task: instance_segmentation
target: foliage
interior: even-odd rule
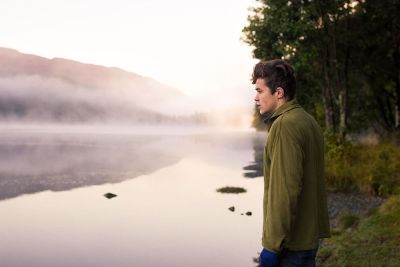
[[[339,234],[325,240],[324,245],[320,250],[317,257],[317,261],[319,266],[388,266],[400,266],[400,255],[398,252],[400,237],[400,194],[390,198],[373,214],[369,217],[361,219],[356,229],[352,231],[343,231]]]
[[[385,196],[400,193],[400,146],[393,142],[385,141],[379,144],[372,145],[364,144],[352,144],[347,141],[339,141],[332,135],[326,134],[326,165],[325,169],[328,188],[332,190],[338,190],[345,191],[356,190],[379,196]]]
[[[287,60],[295,68],[298,84],[297,99],[328,130],[344,135],[349,132],[359,132],[368,128],[375,128],[382,132],[392,132],[400,128],[400,16],[400,1],[396,0],[294,0],[290,1],[270,0],[258,0],[257,6],[250,9],[248,20],[249,24],[243,29],[243,40],[254,48],[253,53],[254,57],[261,60],[280,58]],[[256,122],[252,124],[256,127],[262,124]]]

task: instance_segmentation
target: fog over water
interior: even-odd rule
[[[58,267],[77,266],[95,267],[108,266],[124,267],[189,266],[254,266],[253,257],[257,256],[261,228],[262,178],[249,179],[245,177],[258,177],[254,161],[257,156],[255,149],[266,136],[250,131],[233,131],[229,129],[174,127],[129,127],[46,125],[31,125],[9,124],[0,126],[0,213],[8,215],[0,223],[0,229],[4,230],[0,242],[0,265],[16,267],[54,266]],[[239,195],[228,195],[217,193],[216,189],[227,185],[247,188],[247,193]],[[109,191],[118,196],[109,200],[102,195]],[[231,205],[236,207],[235,213],[228,210]],[[252,216],[243,215],[248,211],[252,211]]]
[[[47,123],[80,123],[145,124],[203,124],[226,125],[241,127],[249,127],[252,110],[250,95],[248,105],[243,106],[243,100],[237,94],[245,96],[244,92],[251,92],[248,88],[235,87],[217,91],[212,94],[197,97],[185,95],[177,89],[157,81],[151,78],[117,68],[88,64],[66,59],[56,58],[50,59],[34,55],[21,53],[15,50],[0,47],[0,61],[5,63],[0,66],[0,122]]]
[[[2,187],[8,189],[0,191],[0,199],[17,196],[24,193],[38,192],[44,190],[65,190],[82,186],[122,181],[126,179],[151,172],[161,167],[177,162],[179,155],[171,153],[167,154],[157,149],[157,143],[161,139],[149,136],[139,136],[131,137],[107,135],[86,134],[67,134],[35,133],[27,135],[25,132],[11,135],[2,136],[0,147],[1,154],[0,175]]]
[[[0,78],[0,117],[3,121],[44,122],[50,123],[69,122],[140,122],[154,122],[154,118],[157,113],[162,120],[162,113],[166,116],[167,112],[158,113],[145,94],[135,94],[123,87],[112,90],[114,88],[102,89],[96,89],[85,87],[54,78],[46,78],[36,75],[22,75],[15,77]],[[160,109],[166,111],[171,109],[166,109],[164,105],[159,105]],[[176,104],[181,100],[177,97]],[[167,103],[173,100],[166,100]]]
[[[225,150],[232,145],[239,146],[244,144],[236,144],[231,140],[236,134],[230,134],[220,129],[195,127],[132,127],[122,126],[118,127],[96,126],[38,125],[34,126],[18,125],[0,125],[0,184],[2,189],[0,193],[0,199],[12,198],[25,193],[32,193],[47,190],[59,191],[84,186],[108,183],[115,183],[141,175],[147,174],[164,167],[176,163],[187,155],[194,154],[199,157],[206,157],[213,150]]]
[[[236,127],[245,128],[250,126],[251,103],[248,107],[233,106],[229,107],[223,105],[223,98],[218,102],[213,98],[208,98],[197,99],[182,95],[169,96],[164,99],[156,96],[133,92],[127,88],[122,87],[117,89],[112,88],[100,89],[87,88],[58,79],[52,78],[45,78],[35,75],[24,75],[15,77],[0,77],[0,122],[9,124],[18,123],[30,124],[34,123],[39,124],[94,124],[131,125],[162,124],[166,127],[170,124],[177,125],[212,125],[222,127]]]

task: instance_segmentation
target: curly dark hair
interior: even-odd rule
[[[287,100],[291,100],[295,97],[296,89],[296,80],[293,69],[288,63],[283,60],[279,59],[273,59],[275,60],[264,61],[257,63],[254,68],[252,76],[252,83],[255,84],[258,78],[264,79],[265,83],[271,90],[271,94],[275,93],[276,89],[279,87],[283,88]]]

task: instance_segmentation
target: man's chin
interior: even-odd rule
[[[264,118],[266,120],[268,120],[273,114],[273,112],[259,110],[259,112],[263,119]]]

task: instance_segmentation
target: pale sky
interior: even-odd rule
[[[211,102],[228,104],[252,105],[253,87],[249,81],[252,69],[256,61],[251,57],[251,48],[240,41],[241,31],[247,22],[248,8],[255,4],[255,0],[146,0],[1,0],[0,33],[0,46],[16,49],[24,53],[34,54],[50,58],[61,57],[88,63],[117,67],[142,75],[147,76],[174,87],[188,95],[201,98],[210,98]]]

